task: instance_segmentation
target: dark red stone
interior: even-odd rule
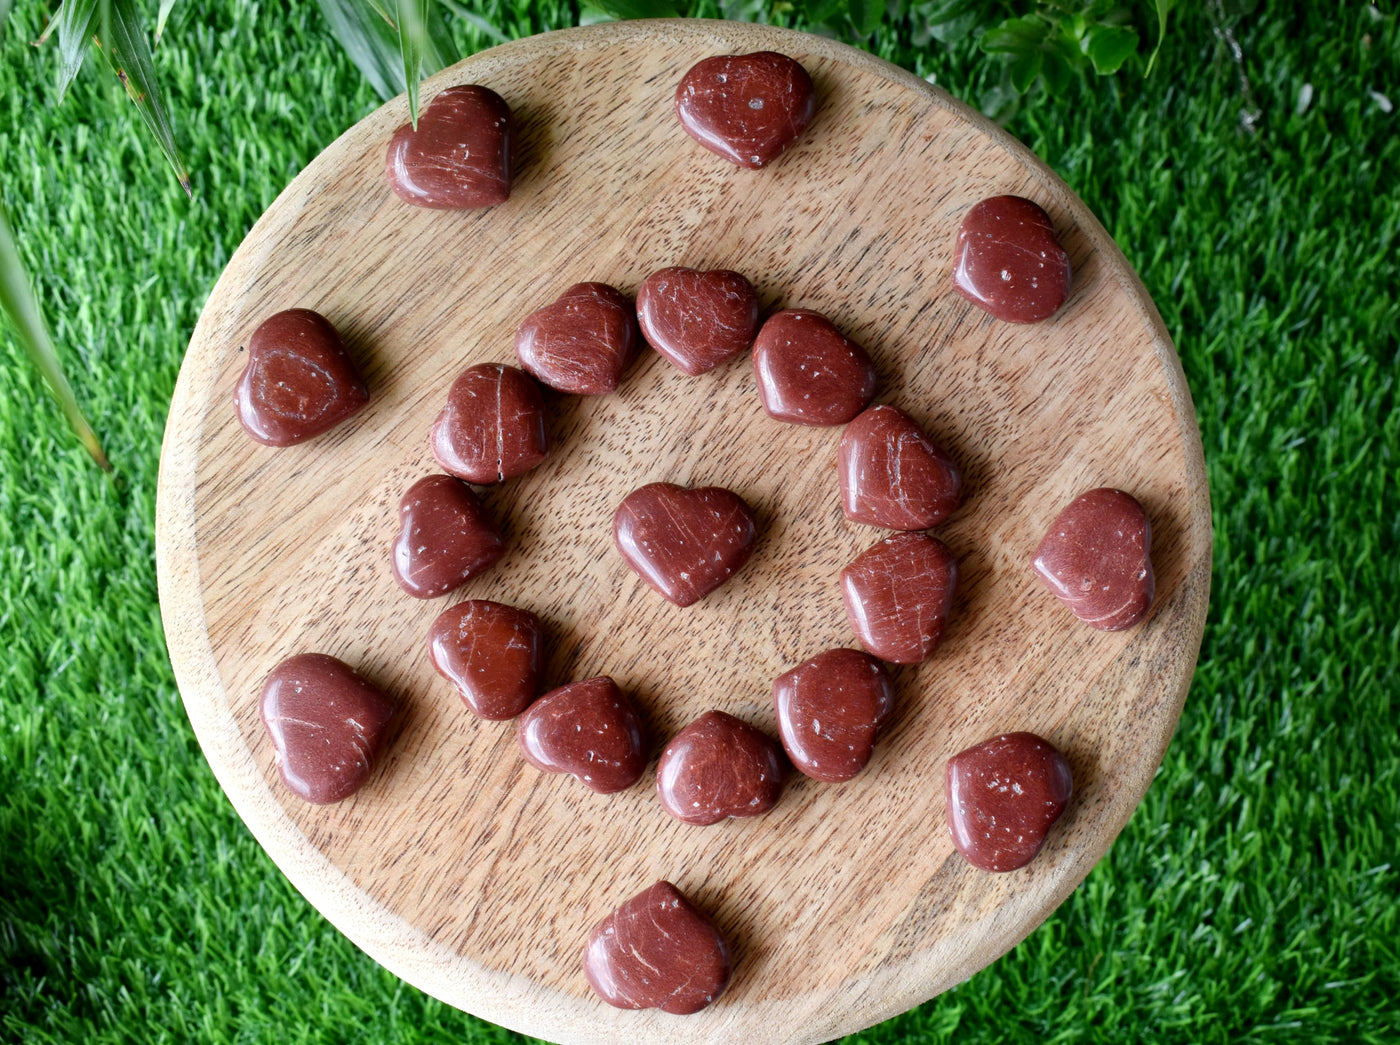
[[[780,737],[787,755],[797,769],[812,778],[829,782],[841,782],[853,778],[866,766],[873,752],[877,732],[891,714],[894,704],[894,687],[888,672],[879,660],[855,649],[837,648],[821,653],[774,680],[772,690]]]
[[[1007,195],[984,200],[970,208],[957,234],[955,265],[953,280],[956,291],[998,319],[1016,323],[1031,323],[1049,318],[1062,306],[1069,293],[1071,278],[1069,257],[1056,238],[1050,218],[1042,208],[1028,199]]]
[[[487,600],[471,600],[453,606],[439,616],[430,629],[428,644],[430,658],[438,672],[454,684],[469,709],[483,719],[508,720],[525,710],[537,694],[541,662],[540,623],[533,613]]]
[[[684,75],[675,94],[675,109],[684,129],[704,147],[735,164],[749,169],[759,169],[778,157],[804,132],[816,111],[815,90],[810,76],[798,62],[778,53],[764,51],[741,55],[714,56],[698,63]]]
[[[1155,579],[1150,557],[1151,525],[1145,511],[1136,499],[1121,490],[1099,487],[1080,496],[1059,514],[1036,550],[1031,564],[1044,583],[1079,619],[1102,631],[1124,630],[1142,620],[1150,608],[1155,592]]]
[[[859,555],[840,574],[849,623],[867,651],[883,660],[904,664],[919,663],[933,652],[942,636],[943,627],[951,609],[957,577],[956,561],[943,543],[922,533],[899,533],[880,542]]]
[[[867,408],[847,426],[841,438],[838,455],[844,513],[852,521],[899,530],[924,530],[939,524],[959,506],[962,490],[961,476],[954,462],[918,428],[914,421],[895,407],[884,405]]]
[[[595,792],[606,794],[624,790],[639,779],[645,766],[640,720],[633,704],[610,677],[603,676],[557,688],[531,704],[518,720],[517,739],[525,760],[546,773],[569,773]]]
[[[750,347],[759,328],[759,303],[755,290],[744,276],[728,270],[702,271],[674,266],[654,273],[643,282],[637,296],[637,312],[642,334],[648,343],[680,370],[691,376],[701,375]]]
[[[416,132],[410,123],[400,127],[392,139],[386,159],[386,176],[395,193],[410,204],[437,209],[481,208],[504,202],[510,194],[513,159],[513,128],[511,112],[506,102],[492,90],[478,85],[462,85],[443,89],[420,115]]]
[[[365,783],[384,747],[394,712],[393,703],[382,691],[337,658],[322,654],[302,654],[284,660],[268,675],[260,699],[260,715],[274,745],[274,760],[284,784],[302,799],[315,804],[334,803],[351,795]]]
[[[445,472],[476,484],[493,484],[528,471],[543,461],[548,453],[544,403],[539,386],[529,375],[514,367],[498,364],[481,364],[469,368],[456,379],[449,392],[447,403],[433,426],[431,439],[434,455]]]
[[[323,433],[360,410],[368,401],[368,390],[345,349],[337,330],[323,317],[310,309],[293,309],[274,314],[257,328],[248,345],[248,361],[235,390],[235,407],[241,425],[252,438],[264,444],[279,447],[291,446]]]
[[[1022,732],[1002,735],[959,753],[948,761],[945,776],[948,821],[955,845],[974,866],[987,871],[1006,872],[1025,866],[1037,855],[1051,826],[1062,814],[1072,794],[1072,774],[1065,757],[1048,742],[1031,733]]]
[[[666,745],[657,767],[657,794],[664,809],[676,818],[693,825],[710,825],[725,819],[757,816],[774,807],[782,791],[783,775],[779,745],[759,729],[722,711],[710,711],[697,718]]]
[[[515,347],[523,367],[543,383],[562,392],[586,395],[602,395],[616,390],[622,375],[635,357],[639,339],[635,312],[631,302],[615,288],[601,283],[580,283],[569,288],[555,302],[530,314],[517,331]]]
[[[770,317],[763,325],[753,346],[753,361],[760,397],[767,413],[778,420],[807,425],[835,425],[850,422],[868,405],[875,391],[876,373],[867,353],[858,345],[844,336],[825,316],[809,310],[783,310]]]
[[[584,973],[595,992],[608,1004],[625,1009],[659,1008],[671,1014],[686,1015],[699,1011],[723,993],[731,974],[731,957],[727,943],[711,921],[668,881],[661,881],[616,908],[591,931],[583,954]]]
[[[425,599],[446,594],[495,563],[505,553],[505,542],[482,504],[467,485],[447,475],[436,474],[419,479],[403,496],[399,505],[400,531],[393,546],[391,560],[395,578],[408,594]]]
[[[668,483],[652,483],[635,490],[625,498],[613,517],[614,542],[626,562],[652,589],[677,606],[690,606],[723,584],[749,560],[757,536],[754,513],[738,495],[719,487],[687,488]]]

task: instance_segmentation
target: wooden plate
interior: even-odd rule
[[[1086,876],[1140,801],[1176,724],[1200,644],[1208,595],[1212,535],[1201,445],[1179,362],[1152,302],[1103,228],[1059,179],[997,127],[901,69],[832,41],[758,25],[671,21],[595,26],[504,44],[440,74],[423,91],[477,81],[501,93],[521,119],[521,172],[508,204],[473,214],[416,210],[391,195],[382,176],[386,143],[407,112],[400,98],[351,128],[298,176],[251,231],[209,298],[179,377],[163,447],[157,524],[160,594],[169,650],[192,724],[218,779],[258,840],[308,900],[375,959],[423,990],[499,1024],[562,1041],[818,1041],[883,1020],[969,977],[1024,937]],[[633,293],[646,274],[671,264],[735,268],[755,279],[766,305],[817,308],[870,350],[880,370],[879,399],[906,408],[964,463],[970,499],[940,534],[959,556],[963,581],[946,642],[923,667],[898,672],[898,715],[863,775],[841,787],[794,779],[771,815],[702,829],[671,821],[655,802],[652,771],[623,795],[598,797],[569,778],[541,775],[518,758],[512,726],[475,720],[426,660],[425,631],[452,598],[420,603],[397,589],[387,559],[400,493],[434,467],[426,436],[455,374],[476,361],[511,361],[518,321],[576,281],[603,280]],[[615,396],[556,399],[551,408],[557,450],[543,467],[486,495],[511,540],[508,557],[457,594],[524,605],[548,622],[550,686],[607,672],[639,700],[655,747],[704,709],[721,708],[774,731],[770,680],[821,649],[852,644],[836,573],[882,532],[843,521],[834,460],[839,431],[782,425],[763,415],[746,360],[691,380],[648,350]],[[407,719],[389,755],[360,795],[328,809],[306,806],[280,786],[256,705],[263,677],[284,656],[322,650],[353,663],[403,701]],[[591,996],[580,970],[581,944],[597,919],[657,878],[669,878],[711,912],[735,946],[736,976],[719,1002],[692,1018],[612,1009]],[[944,820],[943,767],[950,754],[1004,730],[1039,731],[1069,754],[1077,796],[1032,866],[1001,877],[972,870],[953,849]],[[230,400],[251,331],[274,310],[315,307],[345,334],[372,387],[372,405],[335,431],[298,448],[256,446],[237,426]],[[685,612],[661,601],[625,567],[611,545],[610,515],[627,491],[653,480],[731,486],[760,512],[760,549],[741,575]],[[1121,634],[1081,626],[1032,578],[1027,559],[1052,518],[1077,493],[1102,484],[1133,491],[1152,515],[1159,598],[1147,623]],[[761,49],[798,57],[818,84],[819,114],[801,141],[766,171],[741,171],[698,147],[676,124],[671,96],[682,73],[702,57]],[[1002,192],[1032,196],[1049,210],[1073,259],[1073,295],[1054,320],[1031,327],[997,323],[953,294],[948,279],[956,226],[974,201]]]

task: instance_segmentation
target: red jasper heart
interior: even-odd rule
[[[504,202],[510,194],[513,159],[513,122],[509,106],[497,93],[479,85],[460,85],[441,90],[419,117],[416,132],[410,123],[400,127],[393,136],[386,159],[386,177],[395,193],[410,204],[435,209],[463,209],[487,207]]]
[[[945,773],[946,803],[950,830],[956,847],[975,867],[996,872],[1012,871],[1029,863],[1039,852],[1051,826],[1060,818],[1072,794],[1072,773],[1066,758],[1047,741],[1033,734],[1022,732],[1002,735],[968,749],[948,760]]]
[[[645,765],[640,719],[632,703],[611,678],[604,676],[559,687],[537,700],[518,718],[517,741],[526,760],[545,773],[568,773],[595,792],[606,794],[624,790],[639,780]]]
[[[753,363],[761,401],[768,414],[778,420],[807,425],[837,425],[851,421],[867,406],[875,391],[876,377],[874,367],[864,349],[843,335],[826,317],[808,310],[783,310],[770,317],[763,325],[753,347]]]
[[[266,445],[284,447],[303,442],[332,428],[364,407],[369,398],[367,387],[357,371],[334,327],[323,317],[310,309],[293,309],[274,314],[257,328],[249,342],[248,361],[235,390],[235,406],[240,423],[252,438]]]
[[[738,495],[719,487],[687,488],[668,483],[650,483],[626,496],[613,517],[614,542],[626,562],[652,589],[677,606],[691,606],[727,581],[750,558],[756,538],[756,522],[752,511]]]
[[[671,816],[693,825],[710,825],[724,819],[758,816],[775,806],[782,789],[782,765],[778,745],[766,734],[749,724],[723,712],[709,711],[698,718],[667,743],[657,766],[657,794],[662,805]]]
[[[1070,258],[1056,238],[1052,222],[1042,207],[1029,200],[1014,196],[1000,196],[981,201],[969,210],[957,233],[954,290],[995,317],[1013,323],[1031,323],[1049,318],[1062,306],[1069,293],[1071,281]]]
[[[1081,495],[1057,516],[1036,551],[1031,565],[1045,584],[1080,619],[1100,630],[1118,631],[1138,623],[1149,611],[1155,592],[1155,579],[1150,558],[1151,526],[1145,511],[1137,500],[1119,489],[1099,488]]]
[[[943,628],[951,608],[957,577],[956,562],[947,547],[936,539],[920,533],[901,533],[882,541],[863,552],[840,573],[849,623],[867,651],[884,660],[904,664],[919,663],[932,653],[941,639]]]
[[[406,592],[418,598],[435,598],[456,588],[497,561],[505,553],[505,542],[480,501],[465,484],[447,475],[430,475],[413,484],[400,500],[400,531],[391,551],[393,575]]]
[[[920,430],[913,420],[895,407],[883,405],[866,409],[847,426],[839,443],[838,462],[845,516],[852,521],[899,530],[924,530],[939,524],[959,506],[962,489],[960,473],[953,461]]]
[[[540,623],[533,613],[500,603],[483,600],[472,600],[450,607],[435,620],[428,635],[429,656],[437,671],[454,684],[469,709],[484,720],[507,720],[523,712],[536,696],[541,665]]]
[[[433,426],[431,440],[433,452],[440,466],[451,475],[478,484],[495,484],[530,470],[544,460],[548,452],[544,402],[538,384],[529,375],[516,368],[500,364],[482,364],[466,369],[452,385],[444,408]]]
[[[639,340],[635,312],[630,301],[616,289],[603,283],[576,283],[554,302],[530,314],[517,331],[515,348],[523,367],[546,385],[566,393],[589,395],[608,394],[616,389],[624,372],[635,357]]]
[[[637,295],[637,312],[641,330],[647,342],[676,367],[691,376],[701,375],[750,347],[758,331],[759,303],[755,290],[744,276],[728,270],[701,271],[673,266],[652,274],[643,283]]]
[[[815,90],[810,76],[798,62],[782,54],[764,51],[741,55],[716,56],[703,60],[684,74],[675,94],[675,108],[683,128],[704,147],[741,167],[758,169],[780,156],[804,131],[815,113]]]
[[[772,693],[781,741],[790,761],[805,775],[827,782],[841,782],[853,778],[866,766],[873,752],[876,734],[894,709],[894,689],[889,673],[879,660],[863,652],[839,647],[819,654],[773,680]]]

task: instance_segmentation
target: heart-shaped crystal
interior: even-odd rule
[[[1053,224],[1044,210],[1034,202],[1017,196],[1000,196],[981,201],[967,212],[957,235],[953,283],[957,292],[995,317],[1013,323],[1031,323],[1049,318],[1062,306],[1069,293],[1071,280],[1070,259],[1056,238]]]
[[[699,62],[684,75],[675,94],[675,110],[685,130],[703,146],[740,167],[759,169],[778,157],[805,131],[815,112],[815,92],[811,78],[802,65],[786,55],[763,51],[740,55],[715,56]]]
[[[470,600],[449,608],[437,618],[430,630],[428,641],[430,659],[438,671],[456,686],[464,702],[479,717],[490,720],[509,720],[524,711],[536,695],[541,664],[540,623],[533,613],[487,600]]]
[[[437,474],[418,480],[402,497],[399,510],[400,531],[393,546],[391,559],[394,576],[407,593],[419,598],[432,598],[445,594],[496,562],[505,552],[505,543],[483,505],[467,485],[449,476]]]
[[[543,383],[564,393],[598,395],[613,392],[636,354],[639,339],[635,312],[630,301],[614,287],[590,281],[572,286],[554,302],[528,315],[517,331],[515,347],[523,367]]]
[[[687,488],[668,483],[653,483],[635,490],[625,498],[613,517],[614,542],[627,563],[652,589],[681,608],[693,604],[726,582],[750,558],[756,538],[756,522],[752,511],[738,495],[719,487]]]
[[[657,766],[657,792],[661,803],[668,813],[686,823],[703,826],[733,817],[740,818],[760,815],[775,806],[782,789],[782,764],[778,744],[759,729],[722,711],[709,711],[698,718],[667,743]]]
[[[760,397],[767,413],[778,420],[807,425],[837,425],[851,421],[867,406],[875,391],[876,373],[869,357],[859,345],[844,336],[825,316],[809,310],[783,310],[770,317],[763,325],[753,346],[753,362]]]
[[[1150,557],[1151,525],[1144,509],[1134,497],[1118,489],[1098,488],[1081,495],[1057,516],[1033,556],[1032,567],[1045,584],[1078,618],[1103,631],[1119,631],[1138,623],[1149,611],[1155,592],[1155,579]]]
[[[393,136],[386,159],[386,176],[396,195],[413,205],[437,209],[481,208],[504,202],[510,194],[513,159],[513,128],[510,107],[497,93],[479,85],[460,85],[442,90],[419,116],[416,132],[410,123],[400,127]]]
[[[937,525],[956,509],[961,499],[961,477],[953,461],[920,430],[910,417],[893,406],[883,405],[866,409],[847,426],[839,443],[838,462],[845,516],[852,521],[899,530],[923,530]]]
[[[525,759],[544,772],[569,774],[597,793],[607,794],[623,790],[639,780],[645,765],[640,719],[633,705],[611,678],[603,676],[557,688],[531,704],[518,720],[517,739]]]
[[[893,710],[894,690],[889,673],[879,660],[855,649],[837,648],[823,652],[777,678],[771,686],[781,741],[793,765],[806,775],[829,783],[850,780],[866,766],[873,752],[876,735]]]
[[[956,562],[948,548],[939,540],[920,533],[901,533],[884,540],[863,552],[840,573],[849,623],[867,651],[886,661],[905,664],[919,663],[933,652],[941,638],[944,624],[950,612],[957,578]]]
[[[476,484],[492,484],[523,473],[543,462],[548,452],[544,403],[539,386],[529,375],[514,367],[498,364],[481,364],[466,369],[450,388],[447,402],[432,428],[431,443],[437,461],[447,473]]]
[[[1072,775],[1067,760],[1052,744],[1031,733],[1021,732],[1002,735],[959,753],[948,761],[945,776],[946,800],[949,826],[956,846],[974,867],[1002,873],[1024,866],[1037,855],[1050,828],[1064,811],[1072,792]]]
[[[704,373],[750,347],[758,331],[759,303],[755,290],[744,276],[728,270],[702,271],[674,266],[654,273],[644,281],[637,295],[637,313],[642,333],[647,342],[681,371],[694,377]]]

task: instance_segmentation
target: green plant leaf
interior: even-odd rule
[[[378,5],[367,5],[356,0],[317,0],[318,6],[327,22],[334,37],[379,97],[386,102],[405,91],[404,70],[397,29],[374,9]]]
[[[870,37],[877,31],[883,22],[886,10],[884,0],[848,0],[848,11],[851,22],[858,34],[864,37]]]
[[[1014,56],[1010,64],[1009,73],[1010,81],[1014,89],[1021,94],[1025,94],[1030,88],[1041,71],[1043,60],[1043,51],[1035,50]]]
[[[438,0],[442,5],[452,12],[454,16],[469,24],[485,35],[500,42],[507,42],[510,38],[496,26],[480,15],[469,10],[455,0]]]
[[[981,49],[987,53],[1025,54],[1038,48],[1048,34],[1050,27],[1045,20],[1034,14],[1021,17],[1008,19],[986,31],[980,39]]]
[[[155,46],[159,46],[170,14],[177,0],[161,0],[159,8],[154,39]]]
[[[1162,47],[1167,30],[1168,16],[1173,4],[1173,0],[1155,0],[1154,8],[1157,19],[1158,36],[1148,61],[1144,76],[1150,76]]]
[[[94,432],[84,416],[63,370],[37,300],[18,252],[12,231],[4,210],[0,207],[0,309],[10,318],[21,346],[39,371],[53,393],[71,427],[95,462],[109,472],[111,467]]]
[[[835,21],[847,11],[847,0],[804,0],[801,6],[802,11],[811,22],[818,24],[827,24]]]
[[[1099,25],[1091,28],[1086,34],[1083,43],[1084,50],[1099,75],[1108,75],[1116,72],[1130,56],[1136,52],[1140,40],[1136,31],[1127,27]]]
[[[58,32],[59,70],[57,101],[61,103],[68,88],[80,69],[92,37],[93,24],[97,15],[97,0],[63,0],[62,4],[52,17],[36,44],[44,44],[56,28]]]
[[[429,5],[428,0],[396,0],[398,35],[411,122],[416,130],[419,106],[419,87],[422,77],[439,71],[454,60],[455,46],[438,4]]]
[[[668,0],[590,0],[590,5],[610,17],[617,20],[678,17],[678,8]]]
[[[929,34],[943,44],[947,45],[959,42],[968,37],[977,26],[983,14],[977,0],[953,0],[937,4],[933,9],[926,12],[925,17]]]

